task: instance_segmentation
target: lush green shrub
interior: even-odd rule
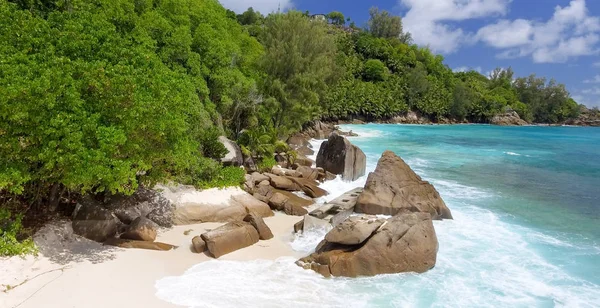
[[[200,145],[202,153],[205,157],[208,157],[216,160],[220,160],[222,158],[227,154],[227,150],[225,147],[218,139],[221,134],[219,130],[215,126],[210,128],[206,129],[200,134]]]
[[[387,78],[388,70],[384,63],[379,60],[375,59],[370,59],[365,62],[363,73],[364,79],[368,81],[382,81]]]
[[[240,186],[244,182],[246,173],[243,168],[239,167],[228,166],[220,169],[208,180],[203,180],[196,185],[202,188],[212,188],[214,187],[221,188],[233,186]]]
[[[10,256],[32,254],[37,254],[37,249],[31,238],[27,238],[23,240],[18,240],[18,237],[22,235],[23,230],[22,223],[22,215],[13,215],[7,208],[0,208],[0,256]]]
[[[273,166],[277,165],[277,161],[271,156],[267,157],[265,157],[262,159],[260,161],[257,165],[258,170],[261,172],[270,172]]]
[[[275,152],[278,153],[284,153],[288,152],[290,148],[289,148],[288,144],[283,141],[279,140],[277,140],[274,145]]]

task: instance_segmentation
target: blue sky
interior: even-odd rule
[[[497,67],[512,67],[518,77],[527,76],[531,73],[566,84],[573,98],[587,106],[600,106],[600,0],[385,0],[365,1],[321,0],[220,0],[223,5],[237,12],[241,12],[251,6],[264,13],[276,10],[279,6],[283,9],[296,9],[313,13],[327,13],[334,10],[341,12],[362,27],[367,21],[369,8],[375,6],[401,16],[406,30],[412,33],[415,43],[429,47],[437,53],[444,55],[447,64],[454,70],[475,69],[485,74]]]

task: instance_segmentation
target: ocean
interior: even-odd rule
[[[397,125],[369,124],[341,126],[360,135],[349,139],[367,154],[367,172],[374,170],[378,159],[384,150],[391,150],[404,159],[421,177],[434,185],[452,212],[454,220],[434,221],[439,244],[436,267],[423,274],[406,273],[363,278],[325,278],[296,266],[293,258],[281,258],[275,261],[211,261],[196,265],[180,276],[164,278],[156,282],[157,296],[172,303],[188,307],[515,307],[600,307],[600,129],[580,127],[504,127],[481,125]],[[316,230],[295,237],[290,244],[294,250],[308,254],[324,236],[326,230]],[[367,176],[350,183],[337,179],[321,185],[332,194],[323,198],[323,202],[355,187],[364,185]],[[314,141],[317,150],[320,142]]]

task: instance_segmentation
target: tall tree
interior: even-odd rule
[[[318,117],[319,101],[326,91],[327,86],[336,75],[337,68],[335,62],[336,47],[335,42],[327,33],[327,27],[325,23],[312,22],[300,12],[292,11],[285,14],[279,13],[269,15],[266,20],[264,33],[261,39],[265,48],[265,55],[261,61],[261,65],[266,75],[266,79],[263,85],[263,89],[266,95],[276,99],[272,107],[271,105],[272,124],[283,133],[298,128],[308,120]]]
[[[345,18],[345,17],[341,12],[337,11],[333,11],[326,15],[330,23],[336,25],[340,26],[344,25],[346,21]]]
[[[370,18],[368,22],[368,26],[367,30],[375,37],[388,38],[394,38],[398,39],[404,43],[410,43],[412,39],[409,33],[403,33],[402,19],[398,16],[391,15],[388,11],[380,10],[376,7],[372,7],[369,11]]]

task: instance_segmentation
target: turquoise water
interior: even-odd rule
[[[373,170],[382,152],[388,148],[401,156],[422,177],[434,184],[452,211],[455,219],[434,222],[439,242],[438,260],[435,268],[423,274],[400,274],[354,279],[338,278],[328,280],[294,265],[295,258],[283,258],[276,261],[259,261],[237,262],[212,261],[197,265],[181,276],[164,278],[157,282],[157,296],[172,303],[190,307],[235,307],[241,305],[256,307],[579,307],[600,307],[600,154],[600,129],[571,127],[501,127],[478,125],[445,126],[387,125],[343,125],[361,136],[350,139],[367,154],[367,171]],[[321,230],[295,237],[291,245],[296,250],[307,255],[323,237],[325,231]],[[326,198],[332,198],[347,190],[364,184],[365,177],[349,184],[337,179],[321,186],[333,193]],[[239,296],[232,296],[231,289],[240,291]]]

